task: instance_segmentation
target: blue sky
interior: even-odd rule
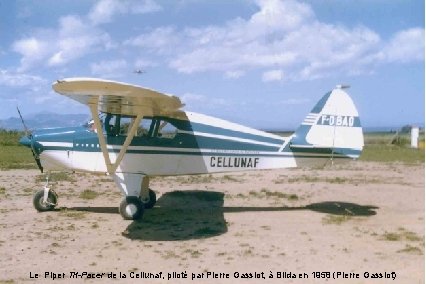
[[[51,82],[66,77],[96,77],[132,83],[178,96],[186,103],[185,109],[215,116],[254,127],[272,129],[293,129],[299,124],[321,96],[339,83],[351,84],[349,91],[357,106],[364,126],[396,126],[424,121],[425,91],[424,54],[424,1],[396,0],[363,0],[351,1],[329,0],[293,1],[265,0],[204,1],[198,0],[164,1],[157,0],[129,1],[102,0],[98,1],[72,0],[7,1],[0,0],[0,119],[17,116],[15,108],[18,104],[24,116],[44,111],[63,113],[89,113],[84,106],[56,94],[51,90]],[[143,69],[147,73],[135,74],[135,69]]]

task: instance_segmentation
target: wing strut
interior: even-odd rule
[[[108,152],[106,141],[105,137],[104,137],[100,120],[99,120],[97,103],[95,104],[89,104],[90,109],[96,128],[100,146],[104,157],[104,159],[108,173],[111,175],[115,174],[116,171],[122,160],[123,159],[128,147],[133,139],[138,128],[140,122],[143,117],[143,114],[138,114],[120,150],[119,154],[114,163],[112,163]]]

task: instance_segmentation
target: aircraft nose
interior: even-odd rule
[[[31,139],[27,136],[23,136],[19,141],[20,144],[28,147],[31,147]]]

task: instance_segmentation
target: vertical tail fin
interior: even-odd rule
[[[337,86],[336,88],[324,95],[307,116],[294,134],[290,146],[293,149],[308,149],[306,148],[317,149],[323,153],[328,153],[353,158],[358,158],[364,146],[364,142],[362,129],[358,112],[351,98],[344,90],[345,87]]]

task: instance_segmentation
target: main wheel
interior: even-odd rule
[[[124,219],[129,220],[135,220],[141,218],[143,214],[144,210],[144,205],[141,200],[137,197],[133,196],[128,196],[123,199],[120,205],[119,210],[120,213]]]
[[[157,201],[156,194],[153,190],[149,189],[149,199],[147,200],[145,200],[141,198],[140,199],[143,204],[145,209],[149,209],[153,208]]]
[[[48,192],[48,196],[46,202],[44,202],[44,190],[39,190],[41,191],[36,192],[33,198],[33,204],[36,210],[40,212],[49,211],[53,210],[57,204],[57,195],[55,192],[51,191]]]

